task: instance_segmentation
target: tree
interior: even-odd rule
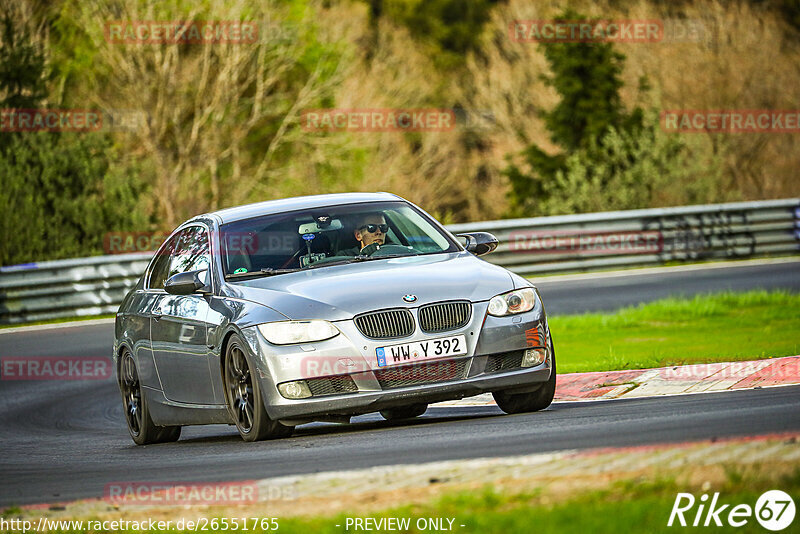
[[[372,21],[380,16],[385,16],[397,23],[406,26],[414,37],[432,44],[434,48],[434,58],[439,66],[445,68],[463,64],[464,56],[469,52],[480,52],[480,37],[484,24],[489,20],[491,10],[498,0],[369,0]]]
[[[112,5],[100,0],[69,0],[70,9],[60,22],[59,47],[91,58],[92,68],[81,70],[84,77],[71,94],[103,110],[126,109],[141,111],[148,119],[127,134],[127,143],[136,147],[135,158],[152,163],[145,178],[154,191],[158,217],[169,228],[198,213],[259,198],[294,157],[304,161],[298,150],[313,139],[297,127],[302,110],[319,106],[339,67],[339,50],[319,40],[311,9],[304,0],[256,2],[146,2],[123,0]],[[243,21],[259,25],[255,42],[195,43],[109,43],[104,34],[104,21],[180,20],[188,26],[194,21]],[[81,61],[69,57],[64,63]]]
[[[11,108],[24,109],[33,108],[46,97],[46,89],[43,83],[45,72],[45,62],[42,49],[38,44],[30,41],[27,29],[23,26],[17,30],[18,22],[14,18],[11,9],[4,7],[0,13],[0,78],[0,109],[7,109]]]
[[[101,253],[104,233],[116,230],[144,229],[147,221],[147,212],[138,209],[138,198],[143,188],[132,174],[127,174],[111,164],[113,149],[110,139],[102,134],[42,132],[0,132],[0,205],[4,206],[3,216],[0,220],[0,264],[4,265]],[[45,54],[27,28],[10,10],[4,10],[0,24],[0,108],[32,109],[42,106],[47,96]]]
[[[535,144],[530,146],[523,152],[523,158],[528,167],[527,172],[511,163],[505,171],[511,182],[510,202],[512,215],[520,216],[533,213],[542,213],[542,206],[548,206],[548,211],[566,211],[568,206],[559,207],[555,199],[568,198],[571,192],[569,188],[580,185],[572,181],[564,181],[563,176],[579,161],[583,161],[587,173],[586,180],[592,180],[601,187],[608,185],[616,172],[620,172],[627,162],[607,158],[609,149],[604,140],[610,131],[632,142],[640,135],[653,139],[655,125],[643,125],[643,111],[638,107],[629,113],[623,107],[619,93],[623,85],[621,77],[625,56],[614,49],[612,44],[595,42],[545,44],[545,54],[552,74],[544,80],[560,94],[561,100],[553,109],[542,114],[552,141],[561,148],[561,153],[549,154]],[[567,10],[560,18],[564,20],[584,20],[581,15]],[[605,161],[603,174],[593,170],[592,162]],[[632,152],[628,152],[628,157],[634,157]],[[648,157],[638,152],[638,157]]]

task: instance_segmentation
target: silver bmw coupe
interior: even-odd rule
[[[556,359],[539,291],[524,278],[476,257],[493,251],[499,242],[489,233],[452,234],[423,210],[396,195],[351,193],[283,199],[227,209],[194,217],[177,228],[156,252],[138,283],[126,296],[116,315],[114,357],[127,425],[135,444],[177,441],[183,425],[233,424],[246,442],[289,436],[296,425],[317,421],[347,422],[353,416],[376,411],[389,421],[422,415],[431,403],[491,392],[501,410],[511,414],[548,408],[555,393]]]

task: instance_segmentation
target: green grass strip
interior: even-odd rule
[[[416,528],[418,518],[454,518],[452,532],[491,534],[520,533],[562,534],[613,533],[629,532],[668,533],[687,529],[676,524],[671,528],[666,525],[678,492],[693,492],[698,502],[684,517],[690,522],[694,520],[703,491],[691,489],[668,478],[652,481],[627,480],[616,483],[609,489],[584,492],[566,500],[551,502],[546,492],[535,492],[506,494],[488,487],[482,492],[451,493],[429,504],[400,507],[373,517],[411,517],[411,533],[428,531]],[[710,488],[707,493],[720,492],[719,503],[732,503],[720,518],[724,526],[701,529],[716,532],[763,532],[767,531],[751,516],[744,527],[732,528],[726,524],[727,514],[733,505],[744,504],[754,507],[760,494],[777,486],[791,495],[796,495],[800,485],[800,477],[796,473],[778,482],[748,478],[737,483],[729,482],[717,488]],[[347,516],[341,515],[334,519],[300,520],[281,521],[281,532],[341,533]],[[700,521],[701,526],[705,519],[704,513]]]
[[[698,363],[751,360],[800,354],[800,295],[786,292],[753,291],[744,293],[725,293],[696,296],[692,298],[669,298],[610,313],[600,313],[550,317],[549,322],[555,345],[559,373],[651,368]]]
[[[742,527],[733,527],[728,524],[728,514],[734,506],[744,504],[754,511],[759,496],[767,490],[779,489],[795,497],[800,493],[800,468],[786,475],[774,476],[763,470],[747,473],[732,465],[727,471],[727,479],[703,488],[692,487],[665,474],[652,477],[619,480],[602,489],[579,490],[555,496],[542,487],[520,491],[491,485],[475,491],[450,491],[435,499],[419,504],[407,504],[369,513],[343,513],[332,516],[277,518],[278,532],[286,534],[337,534],[359,532],[392,532],[388,529],[376,530],[355,529],[351,520],[369,518],[373,521],[391,518],[407,522],[408,528],[394,531],[415,533],[436,532],[502,534],[535,532],[541,534],[569,534],[670,533],[687,531],[753,533],[767,532],[752,514]],[[710,501],[715,493],[719,493],[717,506],[728,505],[718,517],[723,526],[703,527],[708,510],[706,505],[701,513],[698,527],[692,526],[704,493]],[[667,524],[678,493],[691,493],[695,498],[695,505],[683,514],[688,527],[681,527],[677,522],[670,528]],[[242,532],[275,532],[274,528],[252,528],[248,519],[248,530],[236,529]],[[800,517],[795,517],[793,524],[783,532],[794,532]],[[218,518],[213,524],[216,528],[205,531],[232,531],[220,528]],[[15,510],[5,510],[4,517],[10,517],[20,512]],[[271,517],[267,504],[259,517]],[[432,529],[433,524],[451,529]],[[167,532],[191,532],[171,530]]]

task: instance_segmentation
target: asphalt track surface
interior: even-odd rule
[[[396,464],[411,464],[451,459],[515,455],[560,450],[687,441],[800,430],[800,386],[656,398],[557,403],[540,413],[506,416],[495,406],[434,407],[414,422],[390,423],[373,414],[355,418],[350,425],[316,424],[301,426],[290,439],[249,444],[242,442],[234,428],[224,425],[185,428],[179,443],[134,447],[125,427],[120,398],[113,380],[95,381],[0,381],[0,506],[32,504],[102,496],[106,483],[127,481],[204,482],[259,478]],[[800,262],[652,274],[640,274],[572,281],[549,280],[538,283],[549,313],[608,310],[673,294],[687,295],[728,289],[781,288],[800,292]],[[0,356],[109,356],[113,333],[110,323],[0,334]]]

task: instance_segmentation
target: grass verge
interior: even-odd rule
[[[779,489],[795,497],[800,491],[800,468],[783,469],[776,473],[770,464],[749,466],[725,466],[723,477],[701,477],[693,483],[685,471],[664,471],[646,475],[623,477],[606,484],[601,478],[580,488],[555,492],[547,486],[516,486],[520,481],[509,480],[486,484],[471,490],[450,490],[424,501],[368,511],[355,511],[348,513],[279,516],[270,512],[268,503],[256,513],[246,513],[249,532],[272,532],[278,526],[277,532],[307,534],[335,534],[370,531],[430,532],[445,531],[458,533],[501,534],[536,532],[542,534],[618,534],[622,532],[655,534],[691,530],[704,494],[709,496],[698,522],[702,531],[747,533],[766,531],[753,515],[737,518],[747,523],[739,528],[728,525],[728,514],[735,505],[747,505],[754,511],[759,497],[766,491]],[[691,493],[695,499],[694,506],[683,514],[688,527],[682,527],[676,520],[672,528],[667,525],[678,493]],[[232,518],[241,516],[232,512],[224,515],[209,514],[203,523],[206,531],[231,530]],[[718,493],[717,507],[728,505],[718,516],[722,526],[702,528],[714,493]],[[1,516],[8,518],[19,515],[21,509],[7,509]],[[63,532],[89,532],[86,518],[83,529]],[[172,528],[169,532],[192,532]],[[355,519],[361,520],[361,529],[356,526]],[[180,510],[173,519],[181,516]]]
[[[424,532],[431,529],[420,528],[426,520],[443,518],[445,527],[452,518],[452,532],[491,534],[538,532],[542,534],[631,533],[668,533],[686,529],[676,521],[671,528],[667,524],[677,493],[692,493],[697,500],[694,507],[683,515],[690,530],[694,521],[701,495],[720,492],[718,505],[731,504],[720,516],[722,528],[711,525],[712,532],[766,532],[753,515],[744,526],[735,528],[727,524],[727,514],[734,505],[745,504],[754,509],[759,496],[766,491],[779,488],[790,495],[797,495],[800,488],[800,470],[795,470],[793,474],[776,479],[772,477],[741,476],[736,470],[724,484],[707,487],[692,487],[668,477],[647,480],[635,479],[621,480],[602,490],[579,492],[565,500],[553,500],[544,491],[513,492],[509,493],[497,491],[493,486],[486,486],[482,491],[449,493],[430,503],[400,507],[369,516],[378,521],[382,518],[409,518],[409,532]],[[280,521],[280,531],[286,533],[340,534],[344,531],[348,515],[342,514],[332,518],[288,519]],[[700,529],[706,518],[707,505],[700,519]]]
[[[551,317],[549,321],[558,359],[559,373],[652,368],[687,364],[760,359],[800,354],[800,295],[783,292],[754,291],[743,293],[725,293],[682,298],[668,298],[615,312]]]

